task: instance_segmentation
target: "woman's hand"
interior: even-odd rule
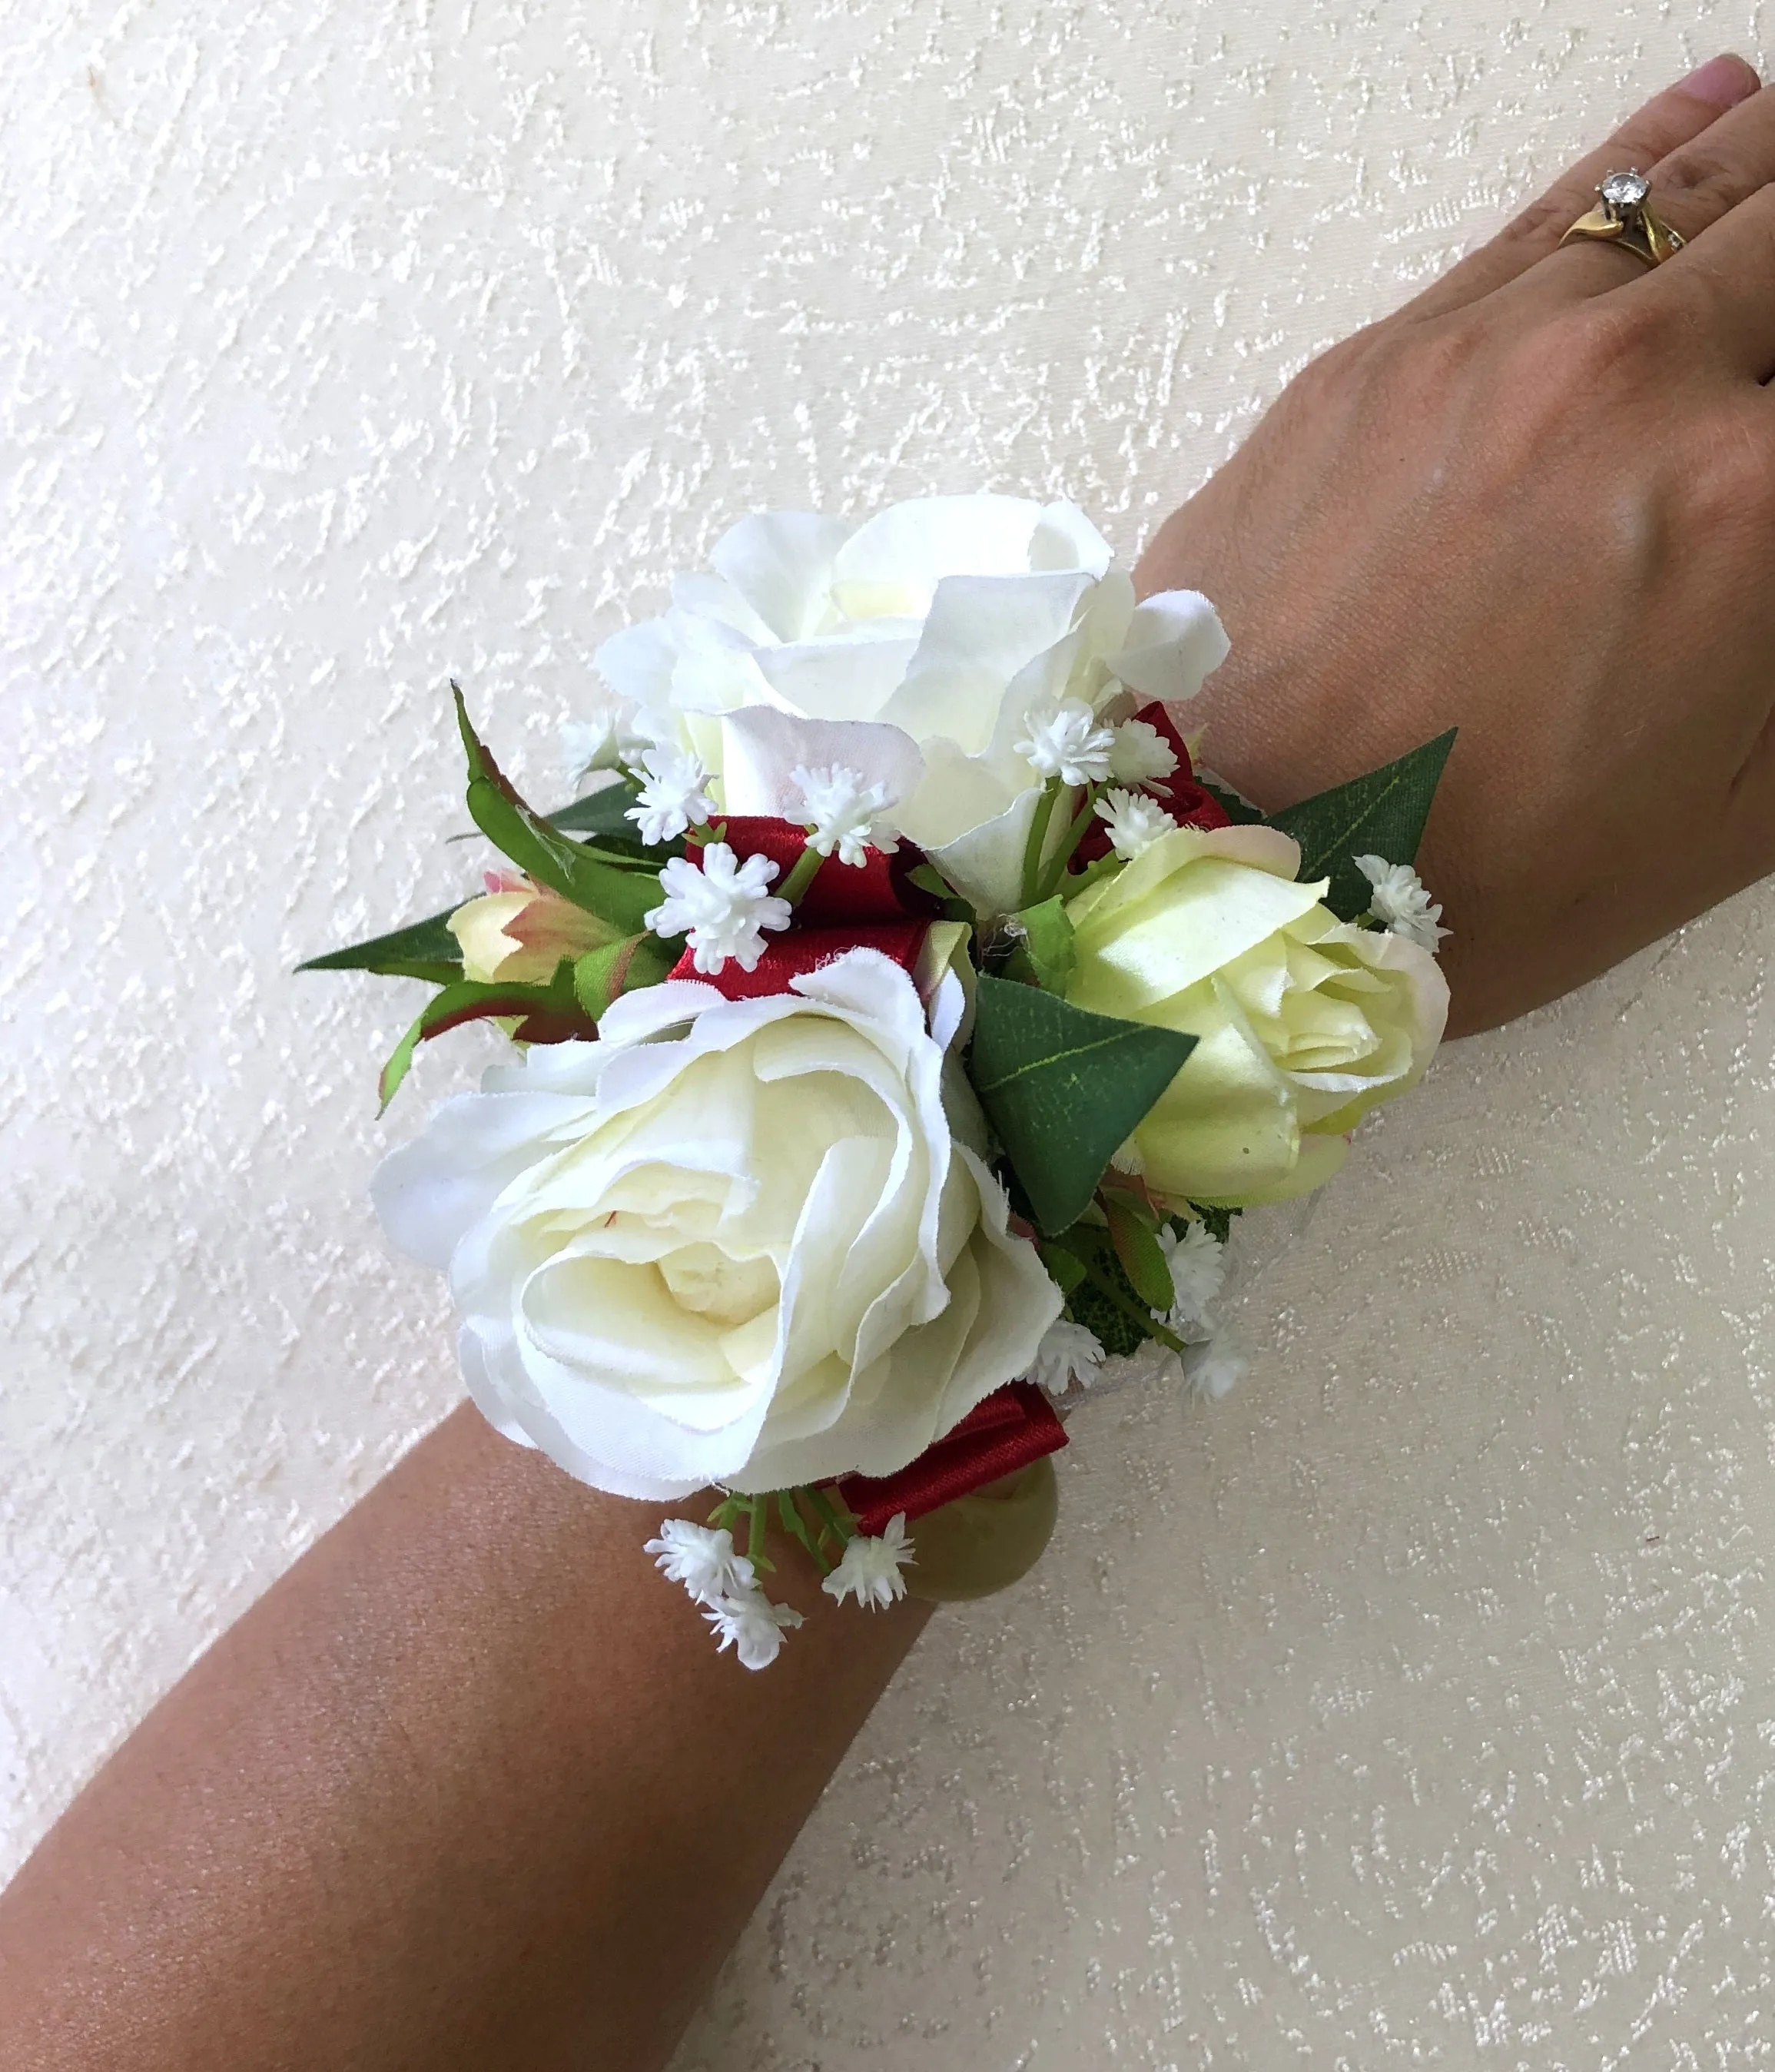
[[[1160,530],[1140,569],[1141,588],[1199,587],[1220,606],[1233,652],[1203,693],[1209,765],[1272,808],[1351,777],[1453,725],[1461,729],[1419,862],[1455,934],[1444,948],[1457,1034],[1504,1022],[1576,986],[1775,866],[1775,393],[1763,385],[1775,370],[1775,105],[1746,64],[1725,57],[1653,101],[1515,222],[1407,307],[1327,352],[1294,381],[1240,452]],[[1654,206],[1692,243],[1657,269],[1604,243],[1555,248],[1607,170],[1650,169]]]

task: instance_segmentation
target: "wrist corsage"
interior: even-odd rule
[[[1268,816],[1199,769],[1181,716],[1228,644],[1210,601],[1183,590],[1141,600],[1077,508],[992,495],[907,502],[857,526],[799,513],[754,516],[732,528],[661,617],[617,634],[596,656],[609,695],[564,728],[581,795],[545,815],[518,796],[455,695],[471,817],[499,854],[483,890],[440,914],[304,966],[409,976],[436,988],[382,1071],[385,1107],[421,1044],[475,1019],[500,1023],[513,1050],[380,1166],[373,1199],[394,1243],[450,1278],[466,1384],[489,1420],[596,1488],[657,1506],[713,1490],[713,1510],[659,1522],[647,1549],[749,1668],[768,1663],[799,1616],[768,1595],[771,1539],[799,1541],[837,1600],[975,1594],[1026,1568],[1053,1523],[1053,1454],[1070,1407],[1137,1363],[1222,1394],[1243,1363],[1214,1321],[1230,1231],[1242,1210],[1303,1195],[1335,1173],[1360,1116],[1416,1084],[1440,1039],[1448,994],[1433,954],[1444,931],[1411,865],[1452,734],[1357,781]]]

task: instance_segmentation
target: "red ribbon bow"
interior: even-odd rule
[[[997,1390],[906,1467],[884,1478],[846,1476],[836,1486],[864,1535],[878,1536],[894,1515],[902,1514],[911,1521],[1020,1470],[1067,1444],[1066,1432],[1045,1394],[1031,1383],[1018,1380]]]

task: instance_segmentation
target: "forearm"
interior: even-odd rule
[[[849,1741],[921,1627],[926,1610],[910,1601],[864,1618],[823,1600],[811,1572],[771,1580],[808,1618],[768,1675],[753,1675],[711,1648],[706,1629],[648,1563],[639,1508],[586,1490],[463,1409],[450,1417],[300,1562],[180,1683],[67,1813],[0,1901],[0,2061],[18,2072],[238,2072],[241,2066],[483,2068],[651,2067],[661,2064]]]

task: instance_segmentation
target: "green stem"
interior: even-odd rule
[[[799,857],[791,870],[779,894],[792,907],[798,906],[826,858],[810,844],[806,844]]]
[[[1057,799],[1062,788],[1058,777],[1049,780],[1034,809],[1024,856],[1021,885],[1021,906],[1027,906],[1036,903],[1042,852]]]
[[[821,1521],[823,1533],[829,1535],[841,1550],[855,1535],[839,1516],[823,1490],[815,1486],[809,1486],[806,1492],[810,1502]]]
[[[776,1492],[776,1498],[779,1518],[784,1527],[818,1564],[823,1575],[830,1573],[832,1566],[821,1551],[796,1501],[797,1490],[790,1488]]]
[[[1181,1357],[1185,1351],[1185,1343],[1165,1326],[1159,1323],[1150,1311],[1130,1301],[1095,1264],[1087,1260],[1081,1260],[1086,1276],[1098,1290],[1132,1320],[1139,1324],[1146,1334],[1155,1338]]]
[[[1070,825],[1062,848],[1047,866],[1032,904],[1052,896],[1060,886],[1068,865],[1092,820],[1098,787],[1087,787],[1084,802]]]
[[[746,1556],[758,1572],[774,1572],[775,1564],[764,1552],[768,1525],[765,1515],[767,1499],[762,1495],[754,1495],[745,1499],[748,1522]]]
[[[1074,898],[1093,883],[1123,867],[1124,860],[1112,850],[1091,863],[1074,878],[1067,888],[1068,898]]]

